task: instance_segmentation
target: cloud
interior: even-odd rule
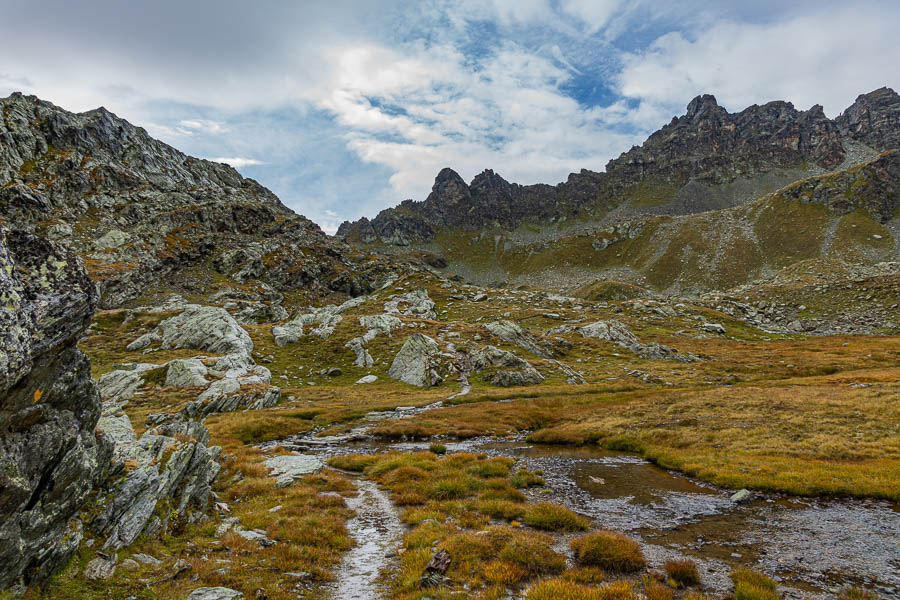
[[[102,105],[187,153],[247,168],[287,204],[331,230],[343,219],[369,215],[406,197],[423,199],[440,167],[451,166],[468,179],[486,167],[520,183],[555,182],[582,168],[601,170],[605,163],[681,112],[692,96],[709,91],[731,110],[774,99],[790,99],[802,109],[820,101],[833,116],[859,93],[900,82],[889,67],[900,59],[891,26],[900,20],[896,2],[856,2],[851,8],[826,0],[723,2],[640,0],[409,0],[304,2],[269,0],[262,10],[241,0],[159,0],[149,3],[96,0],[91,2],[6,0],[0,33],[7,47],[29,50],[0,55],[0,95],[16,90],[34,93],[70,110],[83,111]]]
[[[900,47],[895,42],[896,24],[900,19],[900,5],[882,5],[883,10],[869,10],[855,5],[829,7],[785,20],[760,23],[718,22],[700,32],[693,39],[678,30],[659,37],[646,49],[624,56],[624,68],[618,79],[622,95],[658,106],[680,107],[698,93],[713,93],[721,103],[731,110],[740,110],[749,105],[779,99],[792,101],[798,108],[805,109],[817,103],[824,105],[827,114],[834,116],[849,105],[857,95],[885,85],[897,85],[897,75],[884,67],[900,63]]]
[[[212,158],[206,159],[214,162],[223,163],[231,166],[237,169],[248,166],[256,166],[266,164],[261,161],[254,159],[242,157],[218,157],[216,158]]]

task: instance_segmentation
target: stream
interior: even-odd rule
[[[635,455],[596,449],[533,445],[526,442],[483,438],[456,442],[444,442],[449,452],[465,451],[517,458],[517,466],[542,471],[547,488],[527,491],[532,500],[553,500],[593,519],[597,527],[623,532],[640,542],[650,568],[661,568],[666,560],[687,556],[696,561],[704,585],[719,593],[731,592],[729,572],[738,565],[766,572],[779,582],[779,591],[787,598],[829,598],[848,585],[862,586],[888,598],[900,597],[900,505],[884,501],[853,499],[816,499],[777,494],[754,494],[750,503],[736,504],[729,499],[735,490],[726,490],[662,469]],[[347,500],[358,516],[347,524],[357,543],[336,575],[335,598],[378,598],[375,578],[390,562],[404,529],[386,495],[370,482],[358,478],[359,497]],[[340,454],[427,450],[429,442],[388,443],[371,439],[366,432],[377,421],[411,416],[441,406],[437,403],[423,408],[406,407],[369,415],[365,423],[344,435],[318,438],[309,433],[277,442],[287,449],[318,454],[323,458]]]

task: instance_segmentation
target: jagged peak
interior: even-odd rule
[[[438,174],[435,179],[435,185],[451,181],[459,181],[465,183],[461,176],[454,170],[449,167],[444,167]]]
[[[486,169],[475,176],[470,184],[470,188],[487,188],[503,187],[511,185],[503,177],[496,173],[491,169]]]
[[[692,118],[711,109],[716,109],[720,108],[714,95],[710,94],[697,95],[687,106],[686,118]]]

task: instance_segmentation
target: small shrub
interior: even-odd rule
[[[541,502],[528,507],[524,515],[524,522],[533,527],[541,529],[556,531],[583,531],[589,529],[590,521],[565,507],[560,505],[548,502]]]
[[[516,489],[508,486],[504,480],[499,480],[499,485],[491,485],[489,479],[486,483],[486,489],[479,494],[479,500],[501,500],[519,503],[525,502],[526,496]]]
[[[640,548],[636,542],[619,533],[600,531],[575,539],[570,544],[578,560],[581,564],[600,567],[609,571],[619,572],[623,573],[637,571],[645,567],[645,561]]]
[[[700,578],[695,561],[687,560],[670,560],[665,563],[664,568],[669,580],[673,581],[678,587],[696,585],[700,583]]]
[[[442,455],[446,453],[447,449],[444,444],[436,443],[432,443],[429,447],[429,451],[433,453],[438,455]]]
[[[525,568],[518,564],[504,561],[493,561],[484,566],[484,577],[490,583],[507,585],[512,585],[517,583],[528,576],[528,572]]]
[[[438,500],[444,500],[462,498],[468,495],[469,491],[469,486],[467,480],[457,477],[437,481],[429,487],[427,494],[430,498]]]
[[[479,512],[493,518],[504,519],[509,521],[521,519],[525,512],[525,507],[521,504],[505,500],[480,500],[476,505]]]
[[[674,596],[674,590],[671,588],[655,580],[645,584],[644,589],[646,600],[673,600]]]
[[[392,499],[397,506],[408,506],[421,505],[427,503],[427,497],[423,494],[417,491],[407,490],[409,491],[404,491],[394,494]]]
[[[731,577],[735,587],[734,592],[735,600],[779,600],[779,596],[776,590],[777,584],[774,580],[763,574],[744,568],[739,568],[732,571]]]
[[[553,579],[541,581],[529,588],[526,594],[526,600],[600,600],[599,590],[570,581],[562,579]]]
[[[498,459],[487,460],[479,463],[468,468],[467,472],[474,475],[485,478],[495,478],[506,477],[509,473],[512,463],[511,459],[497,458]]]
[[[563,578],[541,581],[530,588],[526,594],[526,600],[634,600],[636,597],[631,583],[627,581],[620,581],[598,587],[592,587],[573,582]]]

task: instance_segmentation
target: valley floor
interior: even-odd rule
[[[527,356],[546,379],[539,385],[497,388],[472,374],[466,395],[452,379],[436,387],[414,387],[391,380],[385,373],[404,336],[378,336],[367,345],[377,362],[358,368],[345,344],[359,327],[346,314],[329,340],[309,335],[282,347],[273,342],[270,325],[244,325],[254,342],[254,359],[270,369],[283,398],[277,407],[207,416],[211,443],[223,447],[212,520],[178,525],[159,538],[142,537],[119,556],[119,567],[110,579],[89,581],[83,571],[98,549],[86,542],[67,568],[25,598],[182,599],[197,588],[221,586],[242,592],[245,599],[385,597],[406,600],[430,598],[625,599],[711,598],[731,594],[742,600],[787,597],[873,598],[900,594],[897,542],[900,525],[900,335],[811,337],[761,331],[708,308],[686,304],[673,308],[652,301],[576,304],[498,290],[489,304],[467,301],[473,295],[423,276],[382,292],[382,298],[424,286],[443,314],[438,318],[401,317],[426,335],[461,346],[483,336],[500,347],[522,353],[522,346],[489,337],[479,320],[508,319],[529,328],[543,347],[558,349],[557,358]],[[197,355],[191,350],[125,351],[123,347],[173,313],[112,311],[101,314],[81,347],[89,354],[97,377],[128,361],[162,362]],[[700,359],[691,362],[642,357],[605,340],[537,333],[537,329],[614,318],[629,325],[636,335]],[[124,407],[139,433],[150,414],[179,411],[201,391],[149,377]],[[327,466],[284,486],[271,475],[265,460],[298,452],[318,458]],[[556,360],[575,370],[585,383],[572,385]],[[377,314],[383,299],[358,307],[359,315]],[[704,334],[703,323],[719,323],[728,335]],[[752,492],[746,502],[730,497],[744,487]],[[362,375],[377,375],[376,383],[356,385]],[[445,550],[450,566],[439,564]]]

